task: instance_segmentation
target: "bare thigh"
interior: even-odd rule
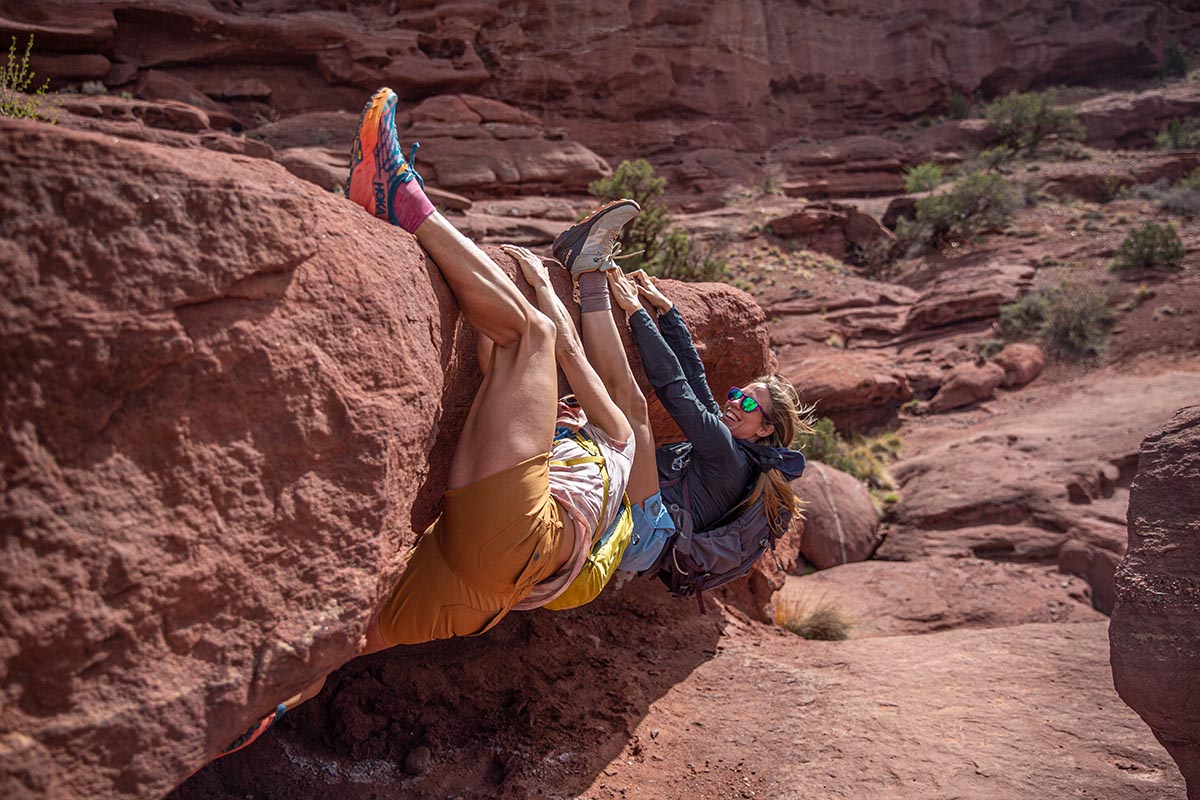
[[[507,469],[538,455],[548,453],[553,435],[557,409],[557,382],[554,352],[555,332],[552,323],[534,309],[528,326],[513,345],[505,347],[496,344],[491,348],[489,363],[483,365],[484,378],[476,394],[451,461],[448,488],[460,488]]]

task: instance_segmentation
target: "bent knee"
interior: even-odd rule
[[[523,346],[529,346],[535,349],[540,349],[548,344],[552,350],[557,334],[556,328],[552,320],[536,308],[530,307],[525,314],[523,327],[519,335]]]

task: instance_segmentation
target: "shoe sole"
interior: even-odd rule
[[[393,91],[385,87],[376,91],[364,106],[351,154],[351,167],[347,182],[347,197],[365,209],[374,216],[386,220],[388,216],[385,198],[383,208],[379,206],[375,185],[381,169],[378,159],[381,130],[381,124],[388,113],[394,114],[394,109],[398,99]]]
[[[636,201],[628,199],[621,199],[607,203],[589,214],[582,220],[561,233],[555,238],[552,248],[553,257],[565,266],[572,255],[582,249],[582,242],[586,240],[594,222],[601,216],[619,207],[625,206],[632,207],[637,214],[641,210],[640,206]],[[585,269],[577,271],[571,268],[572,275],[577,275],[591,270]]]

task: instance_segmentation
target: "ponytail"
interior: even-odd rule
[[[760,439],[758,443],[774,447],[790,447],[797,435],[813,433],[814,406],[802,404],[795,389],[789,381],[777,374],[759,376],[750,383],[763,385],[770,394],[770,406],[763,408],[765,420],[773,426],[772,433]],[[792,519],[800,514],[803,503],[793,490],[786,476],[779,469],[769,469],[762,472],[750,494],[740,507],[749,507],[761,499],[770,525],[777,535],[785,533],[784,515]]]

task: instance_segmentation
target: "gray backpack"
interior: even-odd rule
[[[706,613],[702,593],[706,590],[721,586],[747,574],[766,550],[770,549],[777,565],[782,570],[774,551],[775,541],[786,532],[791,522],[791,513],[784,510],[777,529],[771,525],[761,500],[736,510],[736,515],[702,531],[694,530],[687,487],[686,468],[679,477],[660,486],[667,487],[683,482],[683,508],[671,503],[669,509],[676,524],[676,531],[665,545],[657,563],[646,572],[658,576],[672,593],[678,596],[696,596],[701,613]]]

